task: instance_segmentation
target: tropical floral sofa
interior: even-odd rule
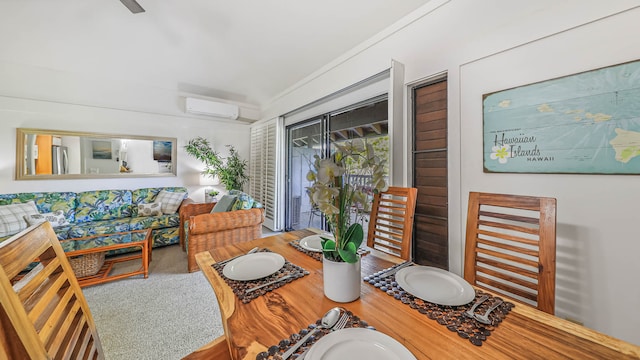
[[[145,188],[134,190],[101,190],[81,192],[42,192],[7,194],[0,194],[0,207],[13,204],[26,204],[32,201],[40,214],[50,213],[64,214],[64,219],[54,225],[54,230],[65,251],[79,250],[112,244],[142,240],[146,232],[126,233],[131,230],[152,229],[153,247],[157,247],[179,243],[179,219],[178,208],[188,194],[185,187],[160,187],[158,188]],[[163,199],[172,198],[174,203],[178,204],[174,209],[162,207],[162,211],[146,211],[159,197]],[[0,237],[0,242],[10,237],[11,233]],[[85,240],[74,240],[74,238],[92,237]],[[152,217],[139,212],[139,207]],[[126,234],[108,235],[122,232]],[[106,235],[93,237],[95,235]]]

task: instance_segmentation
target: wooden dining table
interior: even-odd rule
[[[398,300],[366,282],[362,282],[360,298],[350,303],[336,303],[323,295],[322,263],[291,246],[289,242],[314,234],[318,230],[304,229],[235,244],[196,254],[196,260],[204,275],[210,283],[218,300],[225,335],[215,342],[226,342],[232,359],[255,359],[258,354],[314,323],[328,310],[336,306],[341,306],[352,312],[377,330],[393,338],[403,345],[418,359],[640,359],[640,347],[606,335],[543,312],[523,304],[517,304],[481,346],[477,346]],[[281,255],[290,262],[307,270],[309,274],[245,303],[238,299],[221,275],[211,266],[215,263],[246,252],[255,247],[265,248]],[[369,275],[403,261],[371,249],[370,253],[362,257],[362,276]]]

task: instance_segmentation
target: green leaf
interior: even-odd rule
[[[347,244],[354,244],[356,251],[358,247],[359,248],[363,241],[364,233],[361,223],[353,223],[348,229],[345,234],[343,250]]]
[[[352,244],[349,245],[347,249],[338,249],[338,252],[340,256],[345,262],[350,263],[355,263],[357,260],[357,254],[356,252],[357,248],[353,248]]]
[[[340,261],[341,258],[339,254],[336,250],[336,244],[333,240],[325,238],[321,238],[321,242],[323,249],[323,253],[324,257],[332,261]]]
[[[335,251],[336,249],[336,242],[330,239],[322,238],[321,245],[322,243],[323,251]]]
[[[354,254],[357,253],[357,249],[359,249],[353,244],[355,243],[349,242],[344,250],[354,253]]]

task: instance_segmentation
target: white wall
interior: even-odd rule
[[[447,72],[449,91],[449,207],[450,269],[461,275],[468,192],[472,190],[550,196],[558,198],[558,226],[556,315],[581,321],[588,327],[640,345],[640,286],[637,277],[640,272],[640,242],[634,225],[640,218],[640,181],[637,176],[494,174],[484,174],[482,168],[482,95],[486,93],[614,64],[640,59],[640,38],[636,35],[640,18],[640,0],[601,1],[565,0],[514,1],[510,0],[434,0],[393,28],[341,57],[273,99],[263,113],[265,119],[283,114],[336,91],[389,67],[392,58],[405,65],[405,84],[414,84],[440,73]],[[405,109],[404,124],[410,128],[409,110]]]
[[[17,63],[0,61],[0,152],[6,156],[0,157],[0,192],[5,193],[24,191],[81,191],[85,190],[135,188],[151,186],[186,186],[196,201],[204,201],[204,186],[199,185],[197,173],[202,170],[202,164],[185,153],[183,147],[189,139],[199,136],[209,139],[215,146],[215,150],[226,156],[227,150],[224,144],[233,144],[242,158],[249,160],[249,124],[243,120],[232,121],[197,115],[185,114],[185,96],[193,96],[177,89],[161,88],[154,84],[143,83],[138,79],[126,79],[119,75],[106,72],[93,75],[60,71]],[[15,181],[15,130],[19,127],[170,137],[177,137],[177,177],[164,177],[88,180],[46,181]],[[241,118],[256,119],[254,107],[241,103]],[[38,51],[29,46],[27,51]]]
[[[228,121],[204,120],[177,116],[101,107],[70,104],[63,101],[57,102],[33,100],[26,93],[24,98],[0,96],[0,153],[4,154],[0,159],[0,193],[43,191],[82,191],[102,189],[133,189],[145,187],[168,186],[186,186],[195,201],[204,201],[204,186],[199,185],[199,173],[203,168],[203,164],[186,153],[184,147],[189,139],[201,136],[210,140],[214,145],[215,150],[226,156],[226,144],[234,144],[243,159],[249,159],[249,125],[241,123]],[[147,136],[177,137],[177,176],[165,177],[130,178],[117,179],[37,180],[15,181],[15,163],[16,131],[18,127],[123,134]],[[20,83],[20,78],[9,79],[0,77],[4,90],[12,90],[7,80]],[[120,105],[113,103],[114,107],[125,107]],[[39,79],[40,83],[48,79]]]
[[[71,174],[81,174],[80,138],[71,136],[62,136],[62,145],[68,147],[69,165],[68,172]]]
[[[556,308],[557,315],[579,319],[589,326],[621,338],[640,344],[640,311],[627,311],[640,305],[640,266],[636,256],[640,253],[640,243],[635,225],[640,218],[640,180],[638,176],[600,175],[486,174],[482,172],[482,156],[461,156],[461,193],[466,195],[470,191],[496,191],[508,193],[523,193],[555,197],[558,202],[557,243]],[[609,18],[463,65],[460,72],[461,136],[462,152],[473,155],[473,149],[482,149],[482,95],[499,90],[640,58],[640,41],[636,39],[622,42],[611,40],[626,33],[632,24],[640,21],[640,10],[636,10]],[[466,207],[466,201],[462,201],[462,207]]]

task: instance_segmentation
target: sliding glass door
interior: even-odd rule
[[[322,157],[328,156],[334,145],[350,140],[359,139],[373,145],[376,155],[386,160],[388,173],[389,146],[388,127],[388,103],[385,96],[343,109],[316,117],[287,127],[287,155],[286,230],[294,230],[312,227],[326,230],[324,220],[320,212],[311,205],[306,189],[310,184],[306,177],[315,155]],[[365,232],[368,224],[363,224]]]
[[[287,130],[287,152],[288,156],[287,169],[287,187],[286,230],[292,230],[303,229],[308,227],[323,228],[323,220],[320,214],[311,204],[306,189],[311,184],[307,181],[306,176],[314,159],[314,155],[323,156],[326,149],[326,140],[323,135],[326,121],[323,116],[291,126]]]

